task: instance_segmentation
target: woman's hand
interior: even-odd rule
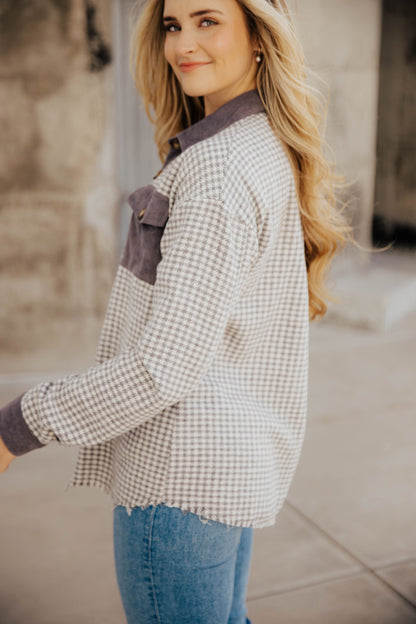
[[[11,453],[6,446],[0,436],[0,473],[5,472],[9,466],[11,462],[15,459],[16,456]]]

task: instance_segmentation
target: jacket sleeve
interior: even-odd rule
[[[157,267],[157,276],[153,287],[152,314],[137,343],[131,348],[81,374],[68,375],[59,380],[37,385],[0,410],[0,435],[11,452],[20,455],[54,441],[66,446],[77,445],[88,446],[107,441],[137,427],[190,393],[207,371],[219,347],[229,316],[241,293],[247,276],[257,257],[258,244],[256,231],[219,200],[203,198],[184,199],[174,206],[163,235],[163,256]]]

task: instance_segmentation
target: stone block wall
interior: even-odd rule
[[[91,71],[91,48],[87,33],[87,17],[85,0],[3,0],[0,13],[0,126],[2,130],[0,163],[0,372],[8,371],[15,355],[52,351],[55,340],[66,334],[74,349],[83,349],[86,328],[94,333],[100,325],[115,269],[118,234],[118,194],[114,177],[115,165],[112,63],[107,64],[99,71]],[[95,26],[111,47],[111,0],[102,0],[96,5]]]
[[[308,66],[325,81],[326,85],[313,77],[310,82],[327,96],[329,88],[329,100],[326,139],[333,151],[328,150],[327,154],[337,165],[339,171],[345,174],[349,186],[346,196],[350,201],[351,220],[355,227],[357,239],[369,247],[371,243],[371,226],[374,204],[374,187],[376,164],[377,120],[381,26],[381,0],[289,0],[290,7],[294,13],[297,28],[303,45]]]

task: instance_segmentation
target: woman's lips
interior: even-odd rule
[[[186,63],[180,65],[180,68],[182,72],[188,72],[205,65],[210,64],[208,63]]]

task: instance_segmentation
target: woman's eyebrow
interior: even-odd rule
[[[210,9],[206,9],[204,10],[200,10],[189,14],[190,18],[197,16],[203,15],[207,13],[218,13],[223,14],[220,10]],[[163,17],[163,21],[171,21],[177,19],[174,17],[168,16],[164,16],[166,17]]]

